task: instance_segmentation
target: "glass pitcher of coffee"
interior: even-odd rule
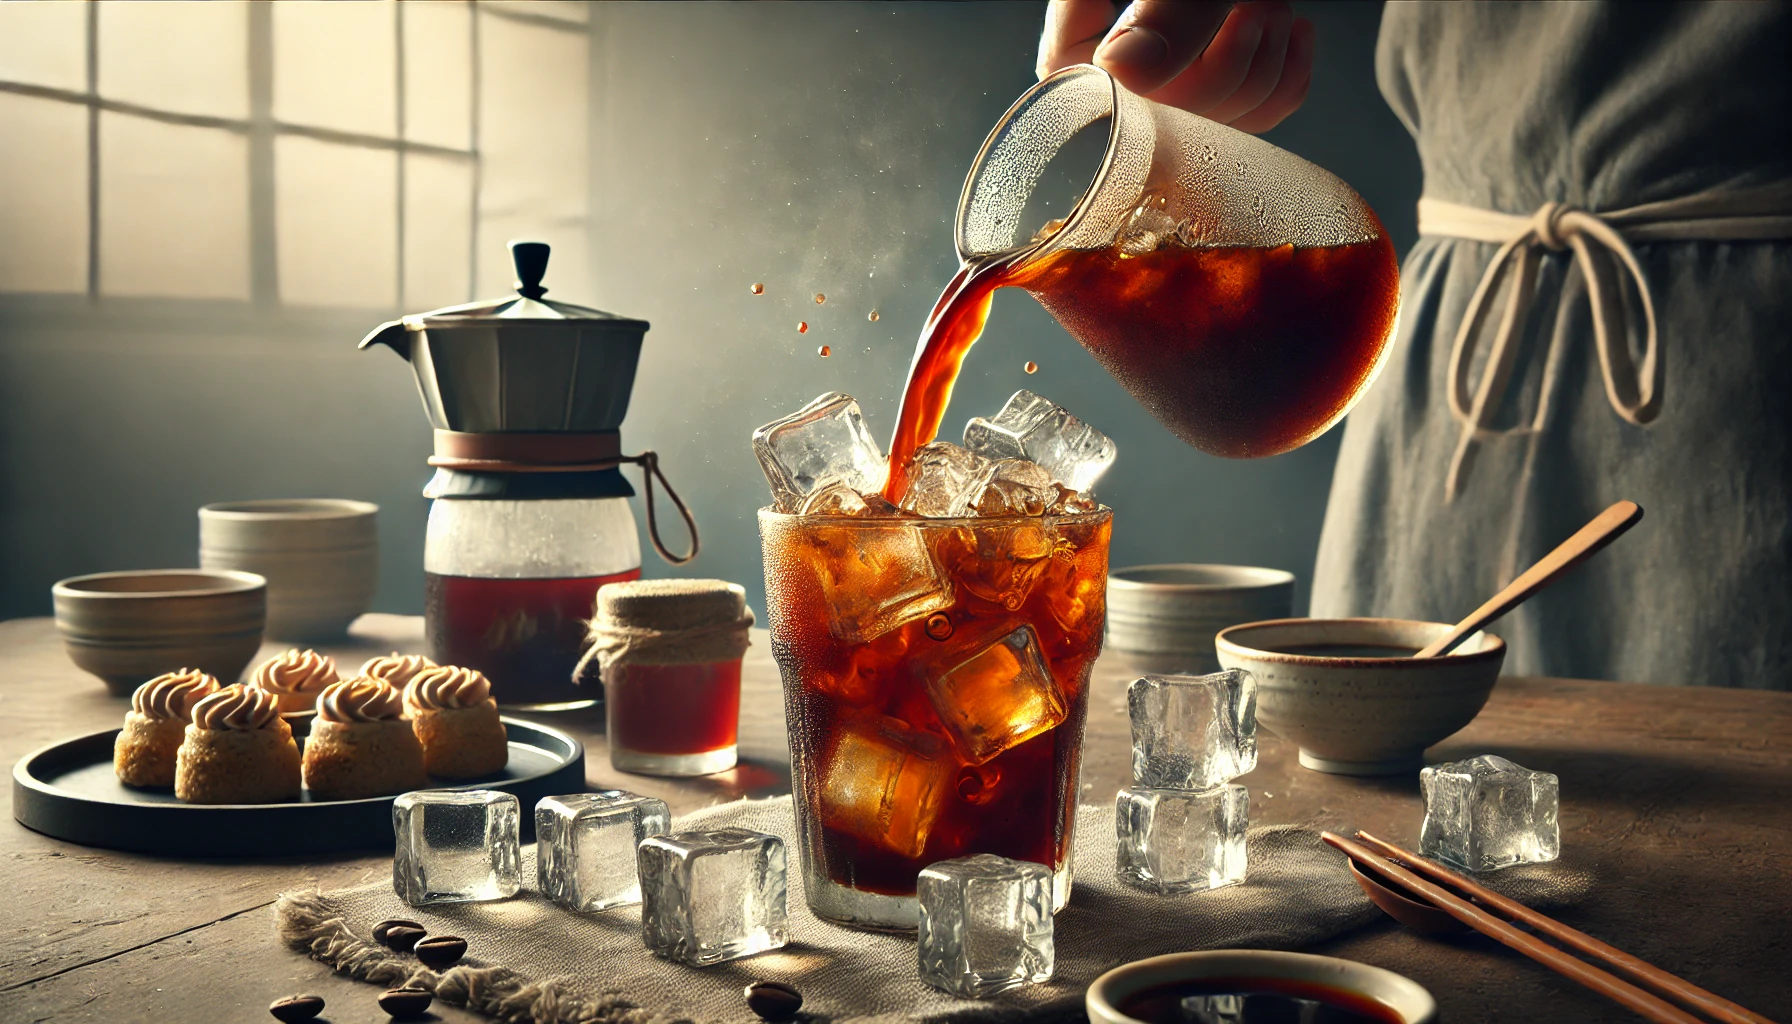
[[[1376,376],[1393,335],[1398,309],[1398,266],[1393,246],[1376,214],[1338,177],[1261,139],[1130,93],[1099,68],[1079,64],[1045,78],[1014,103],[985,141],[967,177],[957,212],[954,237],[963,266],[934,309],[916,354],[891,452],[892,471],[937,432],[957,366],[982,328],[996,287],[1026,288],[1145,407],[1184,441],[1211,454],[1239,458],[1275,455],[1307,443],[1341,419]],[[1081,192],[1053,198],[1041,185],[1073,180]],[[1065,164],[1081,158],[1087,170],[1065,177]],[[898,493],[905,482],[895,471],[884,494]]]

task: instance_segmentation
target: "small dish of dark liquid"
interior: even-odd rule
[[[1408,659],[1417,653],[1418,648],[1391,645],[1367,644],[1317,643],[1313,644],[1289,645],[1275,648],[1274,653],[1313,657],[1392,659]]]
[[[1206,978],[1168,983],[1143,990],[1118,1000],[1118,1011],[1145,1024],[1405,1024],[1405,1018],[1390,1006],[1363,995],[1309,982],[1276,978]]]

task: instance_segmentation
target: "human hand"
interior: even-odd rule
[[[1036,69],[1040,77],[1072,64],[1091,63],[1103,68],[1132,92],[1256,134],[1274,126],[1300,106],[1310,86],[1315,34],[1312,22],[1295,16],[1285,0],[1254,0],[1235,4],[1210,0],[1051,0],[1042,32]]]

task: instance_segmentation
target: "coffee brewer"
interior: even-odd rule
[[[628,497],[635,493],[619,469],[626,462],[642,467],[650,537],[659,554],[674,565],[691,560],[699,547],[694,519],[659,470],[655,452],[623,456],[618,429],[627,409],[647,322],[544,298],[549,245],[515,240],[509,246],[517,272],[516,295],[405,316],[374,329],[358,346],[386,345],[410,362],[434,436],[433,477],[422,493],[432,500],[425,544],[427,654],[438,662],[475,668],[491,679],[493,696],[503,705],[545,710],[590,703],[598,689],[595,678],[582,688],[573,678],[600,586],[640,578],[641,554]],[[660,541],[654,507],[654,480],[663,485],[690,532],[690,552],[673,556]]]

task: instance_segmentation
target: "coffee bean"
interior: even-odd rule
[[[438,935],[429,937],[417,943],[413,951],[417,958],[433,970],[441,971],[460,960],[466,953],[468,945],[465,939],[449,935]]]
[[[424,926],[414,921],[399,919],[390,919],[379,922],[372,927],[372,937],[377,944],[388,945],[387,937],[390,930],[395,927],[407,927],[422,930]]]
[[[314,1018],[320,1014],[326,1003],[320,996],[306,994],[285,997],[270,1004],[269,1013],[285,1024],[294,1024]]]
[[[402,987],[387,990],[377,999],[380,1008],[394,1018],[408,1018],[420,1016],[427,1011],[433,1000],[433,996],[429,991],[419,988]]]
[[[401,952],[409,952],[413,950],[417,943],[425,937],[426,933],[423,928],[404,925],[397,925],[387,930],[385,944],[391,949]]]
[[[799,991],[790,985],[772,981],[758,981],[746,986],[743,992],[749,1009],[762,1019],[768,1021],[785,1021],[794,1017],[802,1005],[803,997]]]

